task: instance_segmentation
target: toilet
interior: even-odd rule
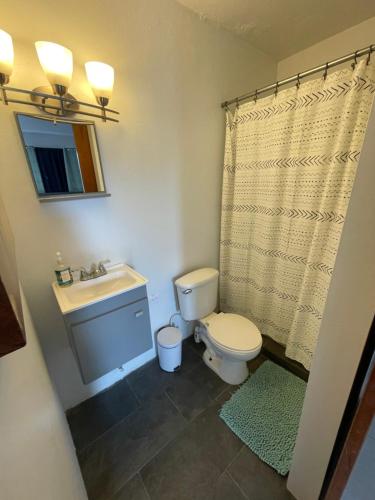
[[[262,345],[262,338],[259,330],[253,322],[238,314],[215,312],[217,304],[219,272],[212,268],[202,268],[186,274],[175,281],[182,318],[187,321],[198,320],[198,325],[195,329],[195,340],[199,342],[203,341],[206,347],[203,357],[204,361],[221,379],[230,384],[236,385],[242,383],[249,375],[247,362],[259,355]]]

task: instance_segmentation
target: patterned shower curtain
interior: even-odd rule
[[[227,112],[220,251],[220,300],[222,311],[244,314],[255,323],[263,334],[286,346],[286,355],[300,362],[309,370],[316,343],[346,212],[355,176],[375,90],[375,64],[362,61],[353,69],[344,69],[331,74],[325,79],[319,78],[259,100],[241,105],[233,114]]]

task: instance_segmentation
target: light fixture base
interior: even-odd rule
[[[67,87],[63,85],[57,84],[53,84],[52,86],[54,94],[58,95],[61,97],[63,97],[67,95]]]
[[[9,83],[9,76],[3,73],[0,73],[0,84],[1,86],[5,85]]]
[[[56,89],[56,94],[66,98],[75,101],[72,103],[68,102],[64,102],[63,108],[58,109],[54,109],[46,107],[47,106],[59,107],[59,101],[56,99],[40,96],[35,94],[31,94],[30,98],[33,103],[42,111],[48,114],[56,116],[70,116],[76,113],[79,109],[79,105],[74,96],[68,93],[62,89]],[[42,86],[41,87],[34,88],[32,92],[53,95],[52,87]],[[59,93],[61,90],[62,94]]]
[[[96,97],[96,99],[99,105],[103,107],[105,107],[107,106],[109,102],[109,98],[105,97]]]

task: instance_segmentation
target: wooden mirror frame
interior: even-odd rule
[[[21,294],[18,280],[15,248],[13,235],[1,198],[0,201],[0,357],[1,357],[23,347],[26,343],[24,332],[23,318],[21,300]]]
[[[26,345],[26,340],[20,325],[18,321],[6,290],[1,280],[0,281],[0,353],[0,357],[4,356]]]

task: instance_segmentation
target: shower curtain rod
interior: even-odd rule
[[[370,45],[370,46],[356,51],[352,53],[308,70],[297,74],[275,83],[229,100],[220,103],[222,108],[227,108],[229,105],[253,98],[257,99],[260,94],[273,90],[277,91],[282,86],[294,82],[299,83],[302,78],[309,76],[324,70],[324,77],[326,77],[329,68],[331,68],[349,61],[353,59],[355,64],[357,63],[357,59],[365,55],[368,55],[368,60],[370,59],[371,53],[375,51],[375,45]]]

